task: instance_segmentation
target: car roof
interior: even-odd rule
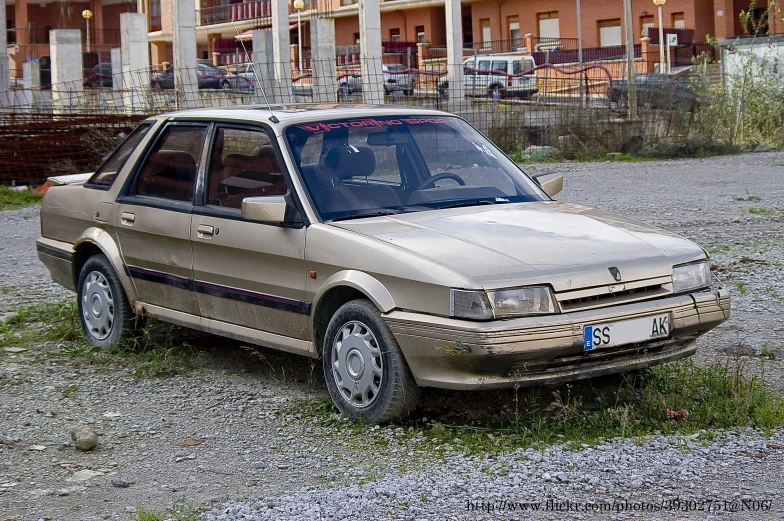
[[[282,128],[292,124],[305,123],[347,118],[359,118],[396,116],[401,117],[432,116],[454,116],[445,112],[433,109],[408,107],[404,109],[400,106],[388,105],[356,104],[326,104],[300,103],[298,104],[279,104],[267,106],[263,104],[251,105],[240,105],[224,107],[193,109],[163,114],[154,118],[221,119],[232,119],[244,121],[255,121],[264,122],[278,128]],[[270,120],[273,114],[277,121]]]

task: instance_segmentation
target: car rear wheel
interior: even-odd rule
[[[223,82],[222,80],[221,87],[223,89],[230,89],[231,87],[231,85],[229,81],[228,80],[224,80]]]
[[[330,321],[324,338],[323,355],[323,367],[330,396],[340,411],[355,420],[361,417],[370,423],[383,423],[404,418],[416,407],[420,392],[394,336],[382,319],[379,311],[368,299],[350,301],[338,309]]]
[[[136,327],[137,321],[120,282],[109,261],[103,255],[96,255],[89,258],[82,267],[77,286],[78,311],[81,325],[87,341],[90,345],[104,349],[111,347],[130,335]]]

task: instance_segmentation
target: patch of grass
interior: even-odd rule
[[[737,359],[702,367],[689,359],[620,375],[567,384],[551,391],[540,388],[515,390],[512,395],[512,403],[498,411],[483,407],[478,410],[458,412],[448,406],[440,410],[428,409],[426,421],[412,417],[398,425],[406,430],[397,440],[424,437],[434,452],[463,448],[473,453],[496,453],[528,447],[542,448],[551,443],[567,443],[579,450],[582,444],[617,437],[639,438],[656,432],[693,434],[698,431],[750,426],[768,431],[784,425],[784,401],[767,388],[763,377],[751,376],[751,363],[765,364],[762,360]],[[298,409],[334,427],[347,429],[355,435],[373,436],[372,426],[333,419],[335,410],[320,400],[310,407]],[[675,411],[677,419],[668,418],[667,411]]]
[[[739,291],[741,295],[745,295],[748,291],[748,287],[746,283],[744,282],[739,282],[737,285]]]
[[[148,510],[140,508],[137,508],[137,511],[134,517],[135,517],[136,521],[163,521],[164,517],[164,513],[153,510]]]
[[[141,376],[162,376],[179,374],[193,369],[199,358],[188,341],[188,333],[177,332],[174,326],[150,320],[132,336],[120,344],[104,350],[90,346],[84,339],[75,301],[67,301],[62,303],[36,305],[20,308],[17,313],[0,326],[0,337],[5,345],[30,344],[46,340],[58,343],[58,355],[90,364],[128,363],[136,367],[136,375]]]
[[[762,198],[758,196],[750,196],[746,197],[735,197],[736,201],[747,202],[759,202],[763,199]]]
[[[784,215],[784,212],[774,208],[757,207],[753,207],[748,209],[748,213],[754,215],[759,215],[767,217],[776,217]]]
[[[39,194],[29,190],[18,191],[6,186],[0,186],[0,210],[6,210],[17,209],[21,207],[39,204],[43,198],[43,194]]]
[[[656,158],[650,157],[624,153],[620,153],[616,154],[609,154],[604,157],[600,159],[600,161],[621,162],[646,162],[656,160],[660,158]]]

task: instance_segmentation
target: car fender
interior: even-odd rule
[[[138,300],[138,296],[134,284],[126,272],[119,248],[113,237],[104,229],[97,227],[91,227],[84,231],[74,244],[74,250],[78,251],[80,246],[86,243],[92,244],[101,250],[110,262],[122,285],[128,299],[135,310]],[[79,274],[75,273],[75,279]]]
[[[340,286],[345,286],[353,288],[365,294],[383,314],[393,310],[396,306],[394,300],[385,286],[378,280],[372,276],[364,272],[356,270],[343,270],[333,274],[321,286],[316,293],[313,300],[313,308],[317,309],[319,304],[324,296],[330,289]],[[316,318],[314,313],[311,317],[311,327],[312,329]]]

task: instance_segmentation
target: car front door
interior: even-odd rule
[[[128,274],[133,280],[140,298],[144,303],[197,315],[199,311],[198,301],[192,288],[192,255],[190,241],[191,217],[197,172],[209,128],[207,124],[170,122],[164,126],[117,201],[119,205],[114,228]]]
[[[227,124],[216,126],[209,156],[205,187],[200,196],[203,204],[195,208],[191,231],[194,266],[194,284],[203,317],[272,334],[280,341],[276,346],[298,350],[309,344],[308,316],[311,304],[303,301],[306,275],[304,263],[305,227],[287,227],[278,224],[246,221],[241,218],[241,203],[245,197],[279,196],[287,193],[288,183],[280,166],[279,155],[274,146],[271,131],[255,126],[235,126]],[[290,342],[282,337],[292,338],[302,342]]]

